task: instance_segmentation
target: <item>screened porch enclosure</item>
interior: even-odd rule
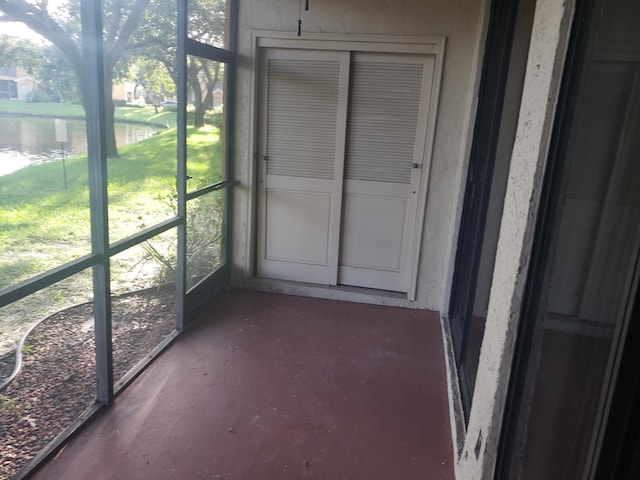
[[[82,101],[87,142],[86,153],[34,164],[0,178],[3,212],[0,282],[0,425],[0,478],[22,478],[102,408],[112,405],[116,395],[177,337],[198,309],[229,285],[229,216],[233,169],[229,152],[235,57],[230,51],[234,13],[231,3],[176,2],[168,0],[148,10],[135,8],[112,15],[121,6],[82,0],[78,17],[73,17],[72,6],[37,6],[54,26],[59,15],[68,14],[77,20],[77,34],[58,29],[41,29],[40,34],[71,57],[77,58],[78,94]],[[142,112],[165,120],[153,123],[154,135],[126,147],[115,144],[113,134],[116,103],[124,120]],[[174,76],[161,85],[151,77],[162,77],[163,61],[137,50],[135,58],[127,48],[144,38],[146,43],[170,42],[166,54]],[[117,76],[133,76],[146,97],[136,99],[144,106],[117,104],[110,92]],[[48,116],[69,114],[69,105],[53,103]],[[2,14],[15,15],[8,5]],[[160,102],[170,96],[178,100]]]
[[[0,178],[0,200],[7,202],[0,234],[0,364],[0,477],[73,480],[77,478],[408,479],[607,478],[608,460],[618,461],[613,438],[628,452],[637,446],[638,428],[613,410],[637,416],[617,372],[636,382],[640,371],[629,355],[640,300],[638,158],[640,114],[639,8],[627,0],[407,0],[402,2],[242,0],[79,0],[80,64],[89,153],[36,165]],[[112,145],[111,122],[120,112],[110,96],[114,82],[129,79],[151,92],[160,130],[133,149]],[[13,350],[16,368],[6,369],[3,332],[26,313],[34,325]],[[143,12],[136,29],[120,19]],[[139,52],[140,45],[156,45],[149,57]],[[38,10],[55,3],[27,0]]]

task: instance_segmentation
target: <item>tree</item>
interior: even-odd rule
[[[73,72],[70,70],[66,59],[60,50],[55,45],[46,45],[42,47],[43,58],[36,71],[36,79],[40,81],[39,88],[45,91],[50,98],[55,101],[72,102],[76,103],[81,102],[81,96]]]
[[[207,109],[212,108],[214,89],[220,86],[224,70],[222,63],[191,56],[187,60],[188,99],[192,102],[195,108],[194,115],[194,126],[199,127],[204,125],[204,119]],[[225,29],[227,0],[197,0],[189,3],[188,34],[190,38],[206,44],[223,47],[225,40]],[[148,58],[152,58],[163,64],[176,85],[177,83],[176,56],[176,44],[165,36],[157,35],[153,41],[157,47],[151,52],[144,54]],[[171,18],[169,11],[162,11],[160,7],[153,16],[159,25],[163,18]],[[163,7],[168,8],[166,2]]]
[[[220,83],[221,66],[220,62],[215,62],[201,58],[189,57],[187,66],[188,90],[195,108],[194,113],[194,127],[202,127],[204,124],[204,117],[207,109],[213,108],[213,96],[215,88]]]
[[[83,89],[84,81],[82,52],[80,42],[79,0],[68,0],[66,8],[53,12],[49,11],[48,0],[0,0],[0,22],[21,22],[53,44],[60,50],[66,59],[76,78],[81,98],[84,104],[84,94]],[[104,13],[103,17],[104,39],[104,94],[107,107],[105,120],[107,144],[107,156],[118,157],[114,129],[114,107],[112,99],[113,77],[115,65],[127,52],[144,47],[145,42],[131,42],[140,24],[148,16],[147,7],[151,0],[103,0]]]
[[[113,79],[117,72],[127,72],[127,63],[138,55],[157,60],[163,64],[175,82],[176,78],[176,13],[175,0],[103,0],[104,80],[104,95],[107,108],[105,121],[108,157],[118,157],[113,125],[114,119],[114,107],[112,99]],[[0,0],[0,22],[21,22],[53,44],[62,52],[76,79],[81,100],[84,105],[82,51],[80,43],[81,36],[79,0],[67,0],[66,6],[55,11],[49,11],[49,0]],[[222,46],[224,39],[226,11],[226,0],[198,0],[189,3],[189,37],[205,43]],[[195,125],[203,125],[206,110],[210,105],[214,90],[219,83],[221,68],[220,64],[202,59],[189,59],[189,85],[196,110]]]
[[[34,41],[24,38],[16,38],[2,33],[0,37],[0,66],[25,68],[29,74],[39,80],[38,91],[55,100],[62,100],[71,102],[79,100],[79,94],[75,85],[76,83],[73,74],[70,70],[67,62],[58,48],[52,45]]]
[[[31,76],[35,74],[42,56],[41,46],[29,40],[17,39],[6,34],[0,34],[0,66],[7,67],[24,67]]]
[[[200,58],[190,57],[187,64],[187,75],[190,93],[195,107],[194,118],[194,127],[203,127],[206,110],[213,106],[213,96],[215,88],[220,86],[223,67],[221,63]],[[188,33],[190,37],[201,42],[217,46],[224,46],[225,36],[226,0],[198,0],[190,10]]]
[[[135,83],[136,87],[140,86],[144,89],[146,102],[152,104],[156,110],[160,102],[165,98],[175,96],[175,81],[171,77],[162,63],[152,58],[144,56],[139,56],[131,59],[126,78]]]

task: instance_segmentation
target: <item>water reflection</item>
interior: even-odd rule
[[[63,154],[68,157],[74,155],[86,153],[86,137],[85,122],[81,120],[67,120],[67,126],[68,142],[61,144],[56,141],[54,118],[49,118],[3,116],[0,131],[0,175],[4,175],[29,165],[60,160]],[[115,123],[116,144],[120,147],[147,138],[155,133],[157,129],[147,125],[124,123]]]

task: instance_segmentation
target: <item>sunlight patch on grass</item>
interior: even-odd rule
[[[49,102],[24,102],[12,100],[0,100],[0,114],[35,115],[56,117],[77,118],[85,118],[85,113],[82,105],[78,104],[59,103]],[[160,108],[157,114],[153,107],[130,107],[116,107],[114,114],[116,121],[130,121],[163,125],[168,125],[172,127],[176,126],[176,112],[164,111]]]
[[[64,188],[61,161],[31,166],[0,177],[0,284],[0,289],[84,255],[90,251],[90,233],[88,175],[87,157],[77,156],[66,160],[68,188]],[[176,154],[177,150],[176,128],[122,148],[120,158],[108,160],[110,241],[118,240],[165,220],[175,215],[176,170],[177,166]],[[189,168],[207,177],[219,175],[222,160],[218,130],[212,126],[199,129],[188,128],[189,156]]]

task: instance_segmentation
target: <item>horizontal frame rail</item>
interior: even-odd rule
[[[187,38],[185,41],[185,53],[188,55],[192,55],[214,61],[219,61],[224,63],[233,64],[235,61],[235,53],[221,48],[199,42],[195,40]]]
[[[0,308],[23,298],[73,275],[78,273],[101,262],[101,255],[97,254],[89,254],[72,261],[7,288],[0,290]]]
[[[135,234],[113,243],[109,246],[109,258],[145,241],[150,239],[175,227],[184,223],[184,219],[179,217],[175,217],[143,230]]]
[[[186,194],[186,200],[189,201],[209,193],[216,191],[221,190],[225,188],[239,184],[239,180],[227,180],[190,192]]]

